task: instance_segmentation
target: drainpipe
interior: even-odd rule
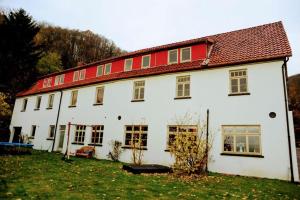
[[[57,125],[58,127],[58,123],[60,112],[61,104],[63,93],[61,89],[60,92],[60,98],[58,110],[56,122],[55,127],[54,137],[52,145],[52,149],[51,152],[55,151],[54,150],[55,143],[57,130],[58,129]]]
[[[207,109],[207,119],[206,124],[207,122],[206,127],[206,156],[207,156],[205,171],[208,172],[208,143],[209,129],[209,109]]]
[[[288,139],[289,155],[290,166],[291,174],[291,182],[294,183],[294,179],[293,164],[291,148],[290,130],[289,124],[288,107],[287,87],[287,71],[286,69],[287,63],[289,59],[287,59],[289,58],[285,59],[283,65],[282,64],[282,69],[283,87],[284,91],[285,107],[286,118],[287,130]]]

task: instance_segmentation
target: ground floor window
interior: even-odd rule
[[[103,136],[104,126],[102,125],[94,125],[96,126],[92,126],[92,130],[91,143],[94,144],[102,144],[103,140]]]
[[[248,154],[261,155],[261,129],[259,125],[223,125],[222,127],[223,143],[223,152],[225,153],[244,154]]]
[[[180,134],[184,134],[186,136],[191,137],[191,139],[196,139],[197,133],[197,125],[169,125],[168,128],[167,148],[168,150],[172,144],[173,144],[176,139],[176,135]]]
[[[148,126],[146,125],[129,125],[125,126],[125,146],[134,148],[136,147],[143,148],[147,147],[147,138]]]
[[[84,125],[76,125],[75,137],[74,142],[77,143],[84,143],[85,134],[86,126]]]

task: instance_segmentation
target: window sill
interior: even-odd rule
[[[70,144],[80,145],[84,145],[84,143],[73,142]]]
[[[98,146],[102,147],[104,145],[100,144],[95,144],[91,143],[87,145],[90,146]]]
[[[131,102],[144,102],[146,100],[142,99],[138,100],[139,99],[135,100],[131,100]]]
[[[187,96],[189,97],[175,97],[174,100],[185,99],[191,99],[191,96]]]
[[[230,153],[222,153],[219,155],[230,156],[234,156],[247,157],[251,157],[264,158],[264,156],[260,155],[254,155],[248,154],[244,154]]]
[[[94,103],[93,106],[96,106],[103,105],[103,103]]]
[[[127,149],[133,149],[133,147],[127,146],[123,146],[120,148]],[[147,148],[145,147],[141,147],[143,148],[137,148],[135,149],[142,150],[147,150]]]
[[[67,107],[71,108],[76,107],[76,105],[70,105]]]
[[[51,139],[51,137],[46,139],[47,140],[54,140],[53,136]]]
[[[49,110],[54,108],[53,107],[48,107],[45,109]]]
[[[169,149],[167,149],[163,151],[167,152],[171,152],[170,151]]]
[[[21,110],[20,112],[25,112],[25,110]]]
[[[36,111],[41,110],[39,108],[35,108],[34,111]]]
[[[27,138],[29,139],[34,139],[34,136],[30,136],[30,137]]]
[[[227,95],[229,96],[237,96],[250,95],[250,93],[246,92],[248,93],[233,93]]]

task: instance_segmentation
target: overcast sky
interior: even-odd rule
[[[289,76],[300,72],[300,0],[253,0],[249,1],[239,0],[143,0],[55,0],[0,0],[0,7],[7,9],[24,8],[35,20],[47,22],[51,24],[73,29],[89,30],[102,35],[114,41],[116,45],[127,51],[131,51],[154,46],[225,32],[278,21],[282,21],[286,30],[293,52],[293,56],[288,63]]]

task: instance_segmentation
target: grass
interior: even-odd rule
[[[172,175],[133,175],[122,170],[122,164],[104,160],[99,160],[79,158],[71,158],[75,161],[68,163],[62,160],[60,154],[37,151],[33,151],[33,155],[11,156],[0,156],[0,199],[103,199],[177,199],[243,199],[300,199],[300,185],[293,184],[288,182],[276,180],[261,179],[237,176],[229,176],[213,173],[199,179],[186,181],[178,178]]]

